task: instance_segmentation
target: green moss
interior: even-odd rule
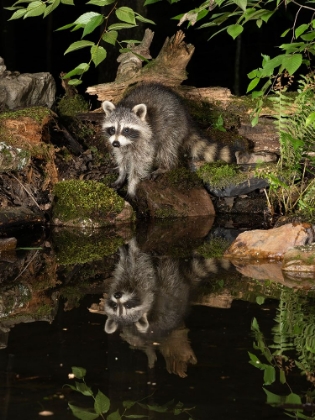
[[[84,99],[82,95],[76,94],[77,95],[71,96],[65,95],[65,96],[61,98],[57,105],[57,110],[58,114],[62,117],[66,116],[67,117],[72,117],[76,115],[77,113],[81,113],[88,112],[89,110],[89,106],[88,102]]]
[[[214,237],[209,241],[205,242],[197,249],[197,253],[201,255],[206,258],[218,258],[222,257],[227,248],[230,246],[231,242],[223,238],[219,237]]]
[[[124,200],[116,194],[114,190],[97,181],[91,181],[71,180],[69,181],[63,181],[55,185],[54,190],[55,197],[56,199],[53,211],[54,217],[66,221],[81,219],[98,219],[103,220],[105,226],[106,224],[106,218],[114,216],[122,211],[124,207]]]
[[[156,209],[155,213],[155,217],[161,219],[168,219],[177,218],[179,213],[172,208],[167,206],[162,207],[164,208],[160,208]]]
[[[99,231],[91,236],[85,235],[79,231],[76,230],[62,229],[62,231],[54,234],[54,247],[58,263],[62,265],[83,264],[92,261],[100,260],[106,256],[112,255],[116,252],[118,248],[124,244],[124,239],[104,230]]]
[[[203,182],[209,184],[214,188],[220,188],[220,189],[228,187],[229,185],[233,185],[241,183],[247,180],[248,177],[246,173],[241,172],[236,165],[231,164],[227,164],[219,162],[214,163],[207,163],[200,167],[197,171],[197,175],[201,178]]]
[[[24,108],[20,110],[10,111],[0,113],[0,120],[9,119],[18,119],[22,117],[27,117],[31,118],[37,122],[42,124],[43,119],[52,115],[52,111],[48,108],[44,107],[31,107],[27,108]]]
[[[202,184],[197,174],[184,167],[178,167],[168,172],[164,175],[164,179],[161,181],[170,184],[180,190],[189,190],[196,187],[200,187]]]

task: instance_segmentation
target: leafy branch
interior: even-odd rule
[[[90,48],[90,60],[79,64],[72,70],[62,77],[66,79],[73,78],[67,82],[71,85],[78,85],[82,83],[82,76],[89,70],[92,62],[96,67],[107,58],[107,50],[101,43],[109,44],[115,46],[117,42],[122,49],[122,43],[133,44],[140,41],[134,40],[118,41],[118,32],[123,29],[128,29],[135,28],[139,22],[154,24],[152,20],[147,19],[129,7],[123,6],[118,8],[119,0],[90,0],[85,4],[93,6],[98,6],[105,9],[104,13],[89,11],[78,17],[75,21],[57,29],[58,31],[70,29],[73,32],[82,29],[82,33],[81,40],[73,42],[66,50],[64,54],[88,47]],[[61,4],[74,5],[73,0],[19,0],[10,7],[5,8],[14,12],[9,20],[38,16],[43,15],[44,19],[47,16]],[[102,27],[101,32],[96,42],[82,38],[93,33],[98,27]],[[110,24],[110,20],[113,15],[119,21]],[[123,53],[127,50],[123,48]]]
[[[174,400],[172,400],[163,405],[155,404],[151,405],[142,403],[146,398],[142,399],[138,401],[126,400],[122,402],[122,409],[118,409],[105,416],[109,411],[111,407],[111,404],[109,398],[99,390],[95,394],[93,391],[85,382],[86,369],[79,367],[72,367],[72,373],[68,377],[79,379],[80,381],[75,381],[75,385],[68,384],[64,385],[70,388],[74,391],[78,392],[85,396],[91,397],[94,401],[93,408],[84,408],[68,403],[68,405],[75,417],[84,420],[93,420],[99,418],[109,420],[120,420],[124,418],[147,418],[148,416],[144,414],[127,414],[127,411],[137,405],[145,410],[161,414],[161,416],[165,415],[166,413],[176,415],[185,414],[189,416],[188,420],[193,420],[190,411],[194,408],[185,408],[183,403],[179,402],[175,405]]]

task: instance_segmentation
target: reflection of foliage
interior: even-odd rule
[[[62,265],[81,264],[91,261],[100,260],[105,256],[114,254],[117,250],[124,242],[123,238],[112,235],[108,232],[104,231],[100,231],[90,236],[81,234],[77,231],[73,231],[69,229],[64,229],[61,231],[54,234],[55,251],[57,256],[58,263]]]
[[[228,247],[231,243],[231,242],[224,238],[220,237],[212,237],[210,240],[205,242],[197,249],[197,253],[205,257],[206,258],[221,258]]]
[[[94,402],[93,408],[89,409],[82,408],[69,403],[68,404],[74,416],[83,420],[93,420],[99,418],[105,419],[104,415],[110,411],[111,403],[108,397],[99,390],[96,394],[86,383],[85,380],[86,370],[81,367],[72,367],[72,377],[81,380],[75,382],[75,385],[66,384],[71,389],[80,393],[85,396],[91,397]],[[112,412],[106,416],[106,420],[120,420],[123,418],[145,418],[149,416],[141,414],[135,414],[127,415],[126,412],[136,407],[140,407],[145,410],[159,414],[161,419],[167,414],[171,414],[175,415],[186,414],[189,416],[189,420],[193,420],[191,414],[190,415],[191,408],[184,408],[183,403],[179,402],[176,405],[173,400],[163,405],[153,404],[155,405],[143,404],[144,399],[136,401],[127,400],[122,402],[122,408]]]
[[[312,417],[302,414],[307,405],[302,403],[301,397],[293,392],[288,382],[288,376],[296,366],[314,386],[315,380],[315,312],[312,300],[306,296],[302,296],[293,290],[283,289],[281,295],[277,315],[275,319],[276,325],[273,329],[273,344],[267,346],[264,335],[260,330],[256,318],[252,323],[252,328],[255,338],[254,348],[260,351],[268,363],[263,363],[255,354],[249,353],[251,364],[264,372],[264,385],[272,385],[279,379],[280,383],[286,385],[291,392],[287,395],[277,395],[264,388],[267,397],[267,403],[272,405],[283,406],[286,410],[288,415],[293,417],[290,413],[294,412],[294,418],[311,419]],[[314,392],[310,392],[306,397],[306,403],[311,405],[307,408],[314,410]],[[294,350],[298,354],[297,358],[294,359],[287,354],[292,354]]]

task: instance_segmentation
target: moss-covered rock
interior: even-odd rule
[[[99,182],[95,181],[70,180],[57,183],[54,188],[55,200],[53,208],[53,224],[58,225],[85,227],[103,227],[112,225],[118,222],[129,222],[133,221],[135,217],[131,206],[127,203],[112,189]]]

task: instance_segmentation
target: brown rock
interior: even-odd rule
[[[247,231],[240,234],[225,253],[225,257],[233,258],[260,259],[266,258],[279,260],[282,259],[286,251],[296,246],[305,245],[313,241],[313,231],[311,225],[306,223],[302,224],[294,224],[290,223],[277,228],[266,230],[259,230]]]
[[[139,198],[137,205],[140,213],[151,218],[168,218],[206,216],[215,216],[215,211],[210,196],[204,188],[198,186],[185,189],[180,189],[176,186],[168,185],[148,180],[142,182],[138,188],[138,194]]]
[[[301,246],[288,250],[285,254],[283,260],[282,270],[289,272],[305,272],[309,273],[311,272],[315,273],[315,245],[314,243],[307,246]]]

